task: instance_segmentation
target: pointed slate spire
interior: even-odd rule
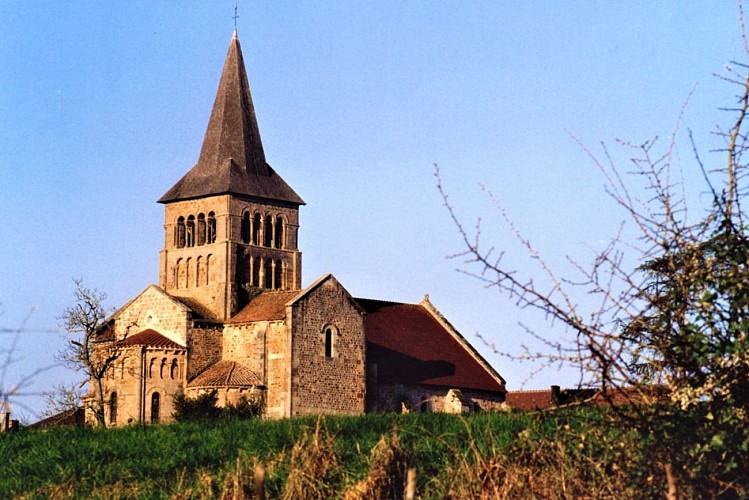
[[[294,191],[266,162],[240,45],[235,28],[230,44],[212,111],[197,164],[158,201],[162,203],[228,193],[288,202],[298,205],[305,203]]]

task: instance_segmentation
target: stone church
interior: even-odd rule
[[[505,381],[425,297],[418,305],[354,298],[332,274],[323,275],[302,289],[302,257],[298,241],[300,197],[266,161],[237,33],[232,37],[198,162],[157,201],[165,206],[164,245],[159,257],[159,286],[152,285],[110,316],[97,340],[101,348],[116,346],[121,354],[107,372],[103,384],[106,425],[171,421],[175,395],[193,396],[215,389],[221,405],[246,397],[262,399],[265,417],[275,418],[314,414],[361,414],[365,412],[404,411],[469,412],[496,409],[505,399]]]

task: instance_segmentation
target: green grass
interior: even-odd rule
[[[290,470],[292,448],[318,425],[317,417],[279,420],[229,420],[109,429],[69,428],[46,430],[27,430],[0,436],[0,455],[2,462],[0,477],[0,498],[23,496],[88,497],[194,498],[217,495],[226,488],[224,481],[237,471],[238,459],[243,474],[250,477],[253,464],[260,462],[267,466],[267,489],[271,499],[282,496]],[[335,491],[341,492],[367,477],[371,466],[370,453],[382,436],[395,431],[409,467],[416,467],[418,491],[426,497],[443,497],[455,488],[454,474],[471,475],[474,467],[478,478],[490,457],[517,457],[518,463],[528,459],[531,465],[546,443],[562,443],[571,468],[595,455],[596,461],[617,460],[616,455],[607,456],[606,443],[617,437],[609,430],[604,438],[589,439],[582,448],[578,437],[601,420],[601,410],[581,409],[546,415],[523,413],[486,413],[463,417],[441,414],[376,414],[357,417],[326,417],[320,421],[322,432],[333,437],[337,464]]]

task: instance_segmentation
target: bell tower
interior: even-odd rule
[[[235,28],[231,41],[198,161],[181,179],[157,201],[165,205],[165,242],[160,254],[159,284],[167,293],[185,300],[197,311],[209,317],[223,321],[231,317],[246,304],[253,290],[296,290],[301,288],[301,253],[298,248],[299,207],[305,203],[295,192],[266,162],[240,45]]]

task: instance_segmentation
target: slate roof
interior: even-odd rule
[[[188,383],[188,387],[239,387],[262,386],[262,382],[258,376],[246,367],[236,362],[230,361],[220,361],[214,364]]]
[[[505,389],[500,377],[482,358],[463,343],[444,325],[422,304],[405,304],[366,299],[356,299],[367,313],[366,322],[367,359],[378,364],[378,380],[382,383],[413,383],[438,386],[499,392],[504,393]]]
[[[134,335],[128,337],[121,341],[120,345],[127,346],[142,346],[155,347],[169,349],[183,349],[184,347],[150,328]]]
[[[230,44],[212,111],[197,164],[158,200],[163,203],[228,193],[286,202],[297,206],[305,203],[296,193],[266,162],[240,44],[235,32]]]
[[[258,321],[267,321],[282,320],[286,314],[285,305],[300,293],[299,289],[295,291],[271,291],[262,293],[251,300],[249,304],[232,317],[226,322],[231,324]]]

